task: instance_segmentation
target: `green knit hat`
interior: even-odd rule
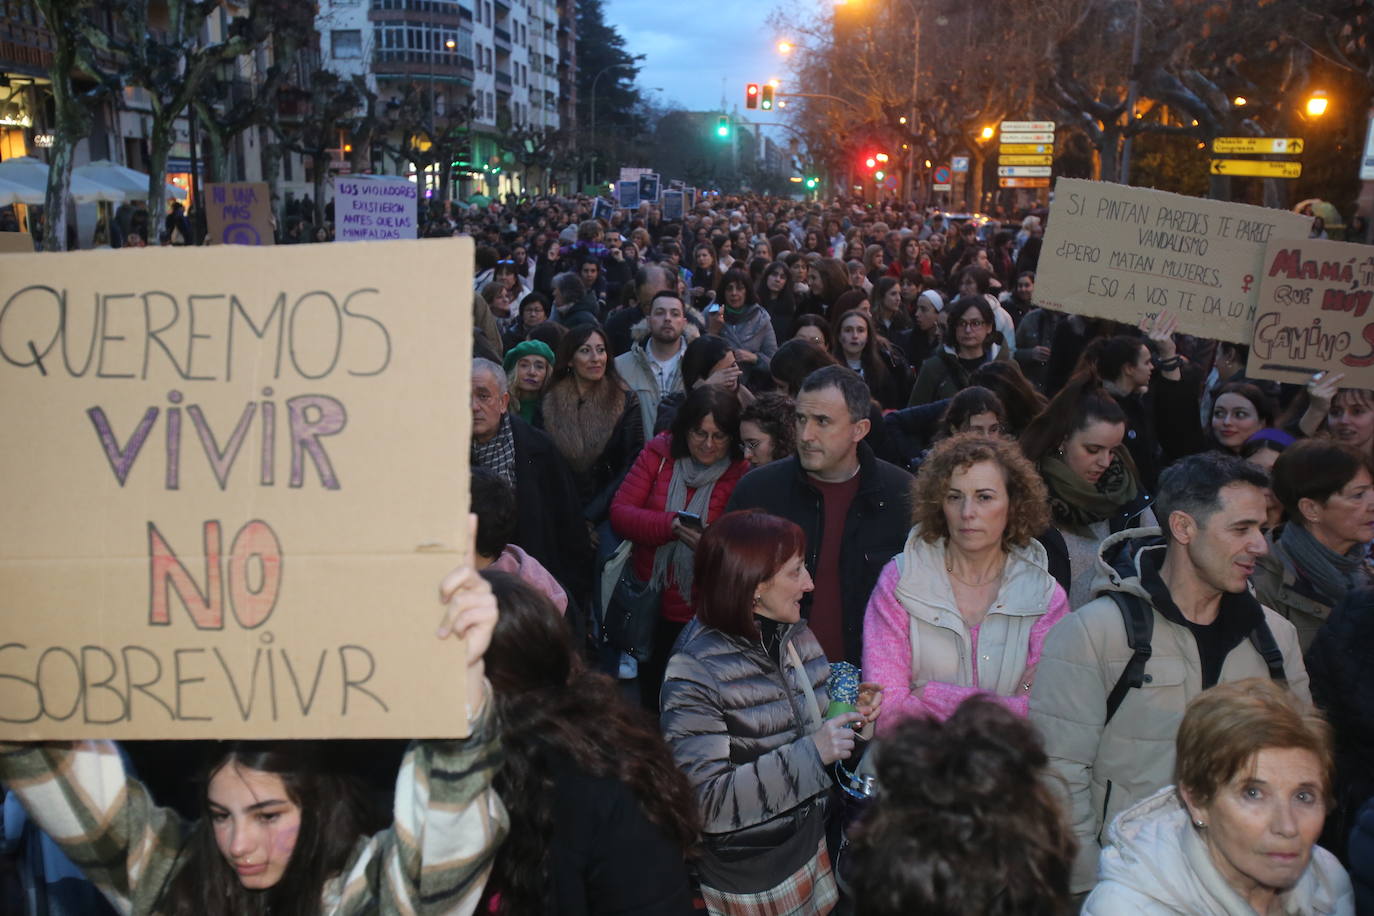
[[[510,349],[505,355],[503,361],[503,368],[508,373],[521,357],[532,355],[540,356],[546,360],[551,368],[555,361],[554,353],[547,344],[541,341],[532,339],[523,341]]]

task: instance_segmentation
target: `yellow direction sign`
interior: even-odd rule
[[[1211,159],[1210,164],[1211,174],[1232,176],[1251,177],[1299,178],[1303,168],[1300,162],[1288,162],[1228,159]]]
[[[999,148],[999,153],[1003,155],[1032,154],[1052,154],[1055,146],[1051,143],[1002,143]]]
[[[1279,154],[1298,155],[1303,152],[1305,144],[1303,138],[1218,137],[1213,140],[1212,147],[1213,153],[1224,154]]]
[[[1003,154],[999,156],[999,165],[1051,165],[1053,159],[1052,155],[1009,155]]]

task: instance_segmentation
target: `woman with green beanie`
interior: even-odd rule
[[[533,422],[535,410],[547,385],[554,359],[554,354],[548,345],[541,341],[532,339],[520,342],[505,354],[503,366],[508,378],[512,404],[517,414],[528,422]]]

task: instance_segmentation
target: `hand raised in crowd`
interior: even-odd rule
[[[484,667],[483,656],[489,646],[498,615],[496,599],[489,585],[469,562],[451,571],[440,583],[440,600],[445,605],[443,618],[436,632],[438,638],[443,639],[454,636],[466,642],[469,713],[477,707],[483,694]],[[468,557],[476,556],[475,544],[477,520],[475,515],[469,515],[472,542],[469,547]]]
[[[1320,409],[1323,415],[1328,412],[1334,396],[1338,392],[1345,377],[1344,373],[1319,372],[1305,385],[1312,407]]]
[[[841,714],[828,719],[811,737],[816,746],[823,764],[828,765],[838,760],[846,759],[851,755],[856,739],[852,725],[864,722],[864,716],[859,712]]]
[[[735,349],[734,352],[737,363],[747,364],[751,365],[757,363],[759,358],[757,354],[751,351],[744,349]]]
[[[724,329],[725,321],[723,308],[718,307],[713,311],[708,309],[706,314],[707,324],[707,333],[713,335],[719,336]]]
[[[1139,325],[1140,330],[1144,331],[1149,339],[1157,345],[1160,361],[1171,359],[1177,355],[1177,350],[1173,336],[1177,330],[1178,324],[1177,318],[1165,308],[1152,318],[1147,317],[1142,319]]]
[[[742,374],[742,370],[737,364],[732,366],[724,367],[713,372],[701,383],[728,387],[738,382]]]

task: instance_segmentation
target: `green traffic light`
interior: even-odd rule
[[[805,186],[809,189],[814,189],[817,185],[818,182],[816,178],[812,177],[806,179]]]
[[[882,181],[885,177],[885,172],[880,170],[875,172],[875,180]]]

